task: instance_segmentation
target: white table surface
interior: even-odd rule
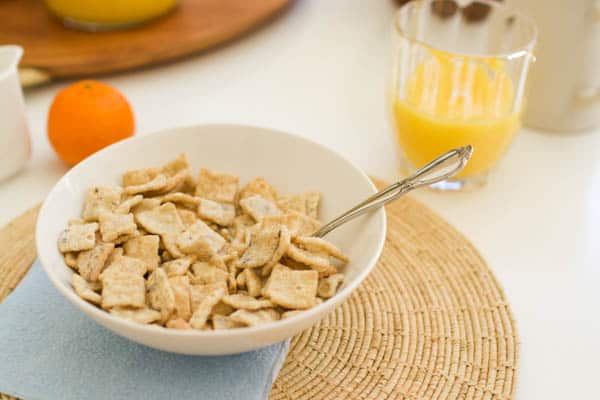
[[[333,148],[360,165],[369,173],[389,180],[396,176],[395,150],[386,113],[384,93],[387,80],[391,16],[394,8],[393,2],[384,0],[302,1],[297,2],[277,20],[247,37],[205,54],[172,64],[101,78],[121,89],[130,100],[136,114],[137,134],[144,134],[169,127],[210,122],[235,122],[276,128],[300,134]],[[574,399],[597,398],[600,325],[599,318],[600,292],[600,129],[588,133],[552,135],[523,130],[486,187],[474,192],[457,194],[422,192],[416,195],[465,234],[483,254],[503,285],[516,316],[521,342],[521,368],[516,399]],[[55,156],[46,137],[46,118],[51,99],[66,81],[26,91],[29,122],[33,141],[33,156],[26,168],[18,175],[0,184],[0,225],[5,223],[39,201],[67,169]]]

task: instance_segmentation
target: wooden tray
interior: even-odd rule
[[[285,364],[271,391],[271,400],[379,399],[474,399],[507,400],[513,398],[518,370],[518,339],[512,314],[501,288],[483,259],[465,238],[426,207],[407,196],[387,207],[388,233],[384,251],[376,268],[347,301],[310,329],[293,338]],[[38,209],[32,209],[0,232],[0,300],[14,288],[36,257],[33,234]],[[13,399],[0,394],[2,400]]]
[[[183,0],[174,11],[163,17],[134,29],[108,32],[91,33],[65,28],[58,19],[50,15],[41,0],[1,0],[0,5],[0,44],[18,44],[26,49],[21,64],[23,85],[40,83],[51,79],[76,76],[89,76],[114,72],[172,60],[200,51],[238,36],[256,26],[284,8],[291,0]]]

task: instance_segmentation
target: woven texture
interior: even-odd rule
[[[518,363],[518,341],[513,318],[502,289],[481,257],[468,241],[423,205],[410,198],[405,198],[388,207],[388,234],[385,249],[376,269],[346,302],[313,327],[294,338],[285,364],[272,389],[270,400],[373,399],[483,399],[490,400],[511,399],[514,393]],[[0,299],[10,292],[25,273],[34,259],[33,228],[37,210],[31,210],[0,232]],[[0,400],[12,400],[11,397],[0,395]]]

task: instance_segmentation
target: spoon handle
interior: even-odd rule
[[[377,209],[390,202],[395,200],[414,189],[421,187],[426,186],[445,180],[453,176],[459,172],[464,168],[471,156],[473,149],[471,145],[454,149],[447,152],[430,162],[412,175],[387,187],[363,201],[325,225],[311,236],[322,237],[338,227],[355,218],[372,210]]]

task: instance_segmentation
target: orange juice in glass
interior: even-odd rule
[[[470,144],[474,147],[473,156],[464,170],[453,179],[434,185],[437,189],[456,190],[485,182],[488,173],[503,155],[519,128],[523,105],[525,83],[536,35],[535,27],[531,20],[509,7],[485,0],[457,3],[451,0],[418,0],[404,5],[397,13],[394,22],[394,59],[391,90],[391,112],[403,166],[409,172],[422,166],[435,157],[453,148]],[[481,12],[474,14],[473,7]]]

